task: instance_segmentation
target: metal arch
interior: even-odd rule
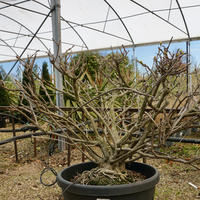
[[[108,20],[109,13],[110,9],[110,8],[109,6],[107,13],[105,22],[103,30],[104,33],[106,27],[106,23]]]
[[[152,11],[147,8],[139,3],[133,0],[129,0],[132,2],[136,4],[146,10],[150,13],[151,13],[162,20],[174,27],[180,31],[187,35],[187,33],[186,33],[181,29],[176,26],[165,19],[156,14],[154,14],[156,13]]]
[[[1,2],[8,5],[8,6],[2,8],[2,9],[13,6],[14,7],[21,9],[24,9],[30,12],[32,12],[46,16],[46,14],[38,12],[36,12],[32,10],[23,8],[24,7],[16,6],[16,5],[30,1],[31,0],[26,0],[13,4],[8,4],[10,3],[0,1]],[[7,18],[15,22],[16,23],[17,23],[23,27],[27,30],[33,35],[35,34],[32,32],[32,31],[22,24],[14,19],[10,17],[0,13],[1,16],[2,14],[2,16]],[[48,49],[48,47],[44,44],[40,38],[40,37],[35,36],[35,38],[36,38],[43,44],[46,49],[47,51]],[[43,4],[39,3],[40,4],[45,7],[49,9],[51,8],[49,8]],[[32,0],[33,2],[38,3],[37,1],[33,0]]]
[[[51,6],[49,1],[47,0],[49,4],[49,7],[42,3],[36,0],[32,0],[32,1],[45,7],[48,9],[50,9]]]
[[[62,42],[62,44],[66,44],[72,46],[83,47],[83,46],[70,43],[64,42]],[[17,35],[19,33],[8,31],[0,30],[0,32],[5,32]],[[52,39],[45,38],[43,37],[38,37],[43,40],[52,41]],[[16,46],[15,47],[13,46],[9,46],[12,47],[13,47],[16,49],[22,49],[22,50],[25,48]],[[21,38],[28,35],[24,34],[20,34],[18,35],[22,35],[17,38]],[[26,48],[32,51],[37,51],[37,49]],[[12,38],[10,38],[5,41],[11,40],[16,38],[14,37]],[[40,52],[45,52],[43,53],[47,52],[44,50],[40,50]],[[1,45],[0,43],[0,46],[4,46],[6,45]],[[5,55],[3,56],[7,56],[9,55]],[[44,57],[46,56],[41,56]],[[8,62],[10,61],[5,61]],[[3,55],[2,53],[1,55]],[[0,62],[1,64],[1,60]],[[3,60],[2,62],[4,62]]]
[[[7,47],[8,47],[17,55],[18,55],[16,51],[7,43],[1,38],[0,39]]]
[[[74,31],[78,36],[84,44],[87,49],[88,51],[89,49],[87,45],[83,39],[80,35],[70,23],[61,16],[61,19],[67,23]],[[61,28],[61,30],[62,30],[62,29]]]
[[[118,14],[110,4],[105,0],[104,1],[115,13],[120,20],[128,34],[132,43],[133,43],[133,47],[134,45],[134,43],[132,38],[126,26]],[[89,49],[86,44],[82,38],[79,34],[69,22],[70,21],[65,20],[62,16],[62,18],[67,24],[68,22],[68,25],[72,28],[82,41],[87,49],[89,50]],[[105,34],[109,34],[104,32],[103,32]],[[80,25],[78,24],[78,26],[82,26]],[[95,29],[89,28],[93,30]],[[85,27],[88,28],[90,27]],[[74,24],[76,24],[75,22]],[[111,35],[110,33],[109,35]]]
[[[67,23],[74,31],[78,36],[84,44],[87,49],[89,50],[89,49],[86,44],[82,37],[80,35],[68,21],[64,19],[65,18],[61,16],[61,19]],[[36,0],[32,0],[35,2],[43,6],[49,8],[47,6],[41,3]],[[51,6],[49,1],[48,0],[49,6]]]
[[[14,48],[12,48],[13,47],[9,45],[6,41],[1,38],[0,39],[5,45],[6,46],[10,48],[16,55],[18,55],[16,51],[15,52]],[[34,51],[36,49],[29,49]],[[7,56],[12,56],[10,55],[4,55]],[[15,48],[19,48],[20,47],[15,47]],[[21,49],[25,49],[23,48],[21,47]],[[4,46],[2,45],[0,45],[0,46]]]
[[[38,32],[42,26],[45,22],[46,20],[49,16],[52,11],[51,9],[48,14],[40,25],[36,32],[35,32],[33,36],[25,48],[22,52],[20,56],[21,57],[28,47],[32,41],[36,36]],[[17,60],[11,69],[8,73],[6,77],[5,76],[5,81],[6,79],[15,66],[18,61]]]
[[[128,40],[124,38],[120,37],[116,35],[115,35],[105,32],[89,27],[82,24],[80,24],[66,20],[62,17],[62,18],[65,22],[69,24],[69,25],[76,33],[83,42],[88,50],[89,50],[89,49],[84,41],[78,33],[70,23],[75,24],[75,25],[84,27],[92,30],[106,34],[114,37],[119,38],[123,40],[125,40],[133,43],[134,46],[134,44],[133,40],[129,32],[128,31],[128,30],[125,25],[121,19],[120,20],[123,24],[123,25],[128,33],[128,34],[130,38],[130,40]],[[118,17],[119,18],[120,18],[116,11],[114,11]],[[114,10],[111,6],[109,7],[113,10]]]
[[[103,33],[107,35],[121,39],[129,42],[133,42],[132,41],[118,36],[116,35],[111,34],[106,32],[101,31],[97,29],[89,27],[84,25],[69,21],[65,21],[71,23],[75,25],[76,25],[76,26],[72,26],[72,27],[76,27],[77,25],[78,28],[80,26],[85,28],[88,29],[98,32]],[[63,28],[65,29],[61,29],[64,30],[69,28]]]
[[[42,44],[43,44],[46,49],[47,50],[48,50],[47,46],[41,41],[41,39],[36,36],[35,33],[32,32],[32,31],[22,24],[14,19],[8,16],[1,13],[0,14],[0,15],[11,20],[12,21],[13,21],[18,24],[22,27],[29,31],[34,37],[35,34],[35,38],[37,38],[41,43]],[[12,70],[16,64],[15,62],[15,64],[9,72],[8,74],[9,76],[9,74]],[[10,4],[9,6],[11,6]]]
[[[179,0],[176,0],[176,2],[178,6],[183,19],[185,26],[188,36],[189,41],[190,40],[190,36],[187,24],[183,13],[180,5],[178,1]]]
[[[22,26],[27,30],[33,35],[35,34],[25,26],[19,22],[12,18],[1,13],[0,14],[0,15],[13,21],[16,23],[17,23]],[[48,49],[44,43],[40,40],[40,37],[39,39],[36,35],[36,37],[44,46],[47,50],[48,50]]]
[[[171,0],[170,5],[170,7],[168,15],[168,22],[170,17],[171,12],[172,0]]]
[[[65,20],[62,16],[62,20],[64,20],[67,24],[68,22],[68,24],[75,32],[84,44],[87,49],[89,50],[89,49],[82,37],[80,35],[74,28],[70,23],[69,21]],[[38,12],[28,9],[26,9],[22,7],[14,5],[12,5],[8,3],[6,3],[7,5],[17,7],[17,8],[26,10],[32,12],[43,15],[46,15],[43,13]],[[104,34],[107,34],[112,36],[115,37],[125,40],[125,38],[122,38],[115,35],[104,32]],[[97,31],[101,32],[100,31],[89,27],[87,27],[85,26],[85,28],[87,28]],[[40,2],[39,3],[39,4],[47,8],[48,8],[48,7]],[[83,26],[83,25],[72,22],[71,23],[75,24],[79,26]],[[38,3],[38,1],[36,0],[32,0],[33,2]],[[131,38],[131,42],[133,43],[133,41],[131,37],[129,38]],[[22,1],[25,2],[27,1]],[[39,39],[38,36],[37,38]],[[28,1],[30,0],[26,0]]]
[[[133,15],[132,15],[121,17],[121,19],[131,18],[137,16],[144,15],[149,13],[149,11],[147,11],[142,13],[141,13]],[[86,25],[96,24],[101,23],[106,21],[98,21],[96,22],[85,23],[80,25],[79,25],[76,23],[72,22],[70,23],[77,24],[77,26],[82,26],[87,28]],[[163,11],[167,11],[170,9],[161,9],[157,10],[151,10],[153,11],[150,11],[154,13]],[[181,8],[184,8],[199,7],[200,5],[197,5],[193,6],[187,6]],[[111,19],[107,20],[107,22],[119,20],[118,18],[114,18],[116,19]],[[171,10],[176,10],[180,8],[172,8],[169,10],[173,11]],[[179,28],[177,27],[176,27],[177,29]],[[185,31],[184,34],[186,34]]]
[[[0,3],[3,3],[7,5],[7,6],[2,7],[1,9],[4,9],[8,7],[17,5],[25,2],[29,1],[31,0],[25,0],[20,2],[12,4],[11,4],[4,1],[0,1]]]
[[[80,26],[94,31],[106,34],[111,36],[114,37],[127,41],[131,42],[129,41],[132,41],[118,36],[117,35],[109,34],[111,33],[101,31],[97,29],[93,28],[80,24],[74,22],[68,21],[68,22],[77,25],[75,26]],[[66,27],[65,29],[67,29]],[[62,30],[64,30],[63,28]]]
[[[186,46],[187,58],[187,65],[189,64],[190,60],[190,35],[188,27],[183,13],[180,5],[178,1],[179,0],[176,0],[176,2],[178,6],[184,22],[185,26],[188,36],[188,42],[186,42]],[[191,75],[188,76],[188,75],[190,72],[190,67],[187,66],[187,74],[186,83],[187,87],[187,91],[188,93],[189,89],[191,90]],[[190,88],[188,87],[189,84]],[[189,81],[190,79],[190,83]]]
[[[13,32],[12,31],[0,30],[0,32],[11,33],[9,34],[19,35],[18,39],[19,38],[23,38],[25,35],[25,37],[28,36],[29,36],[29,35],[21,33]],[[73,45],[79,47],[83,47],[81,45],[73,44],[65,42],[61,42],[64,44],[67,44],[73,46]],[[52,41],[52,39],[50,39],[38,36],[38,38],[42,39],[40,40]],[[14,38],[10,38],[6,40],[9,41],[7,40],[17,39],[15,37]],[[41,32],[37,35],[42,34],[47,32]],[[47,51],[39,50],[42,52],[46,52]],[[20,48],[21,47],[14,47],[16,48]],[[33,50],[35,49],[30,49],[30,48],[28,49]],[[21,46],[22,50],[23,48]],[[35,50],[36,52],[36,49]]]
[[[24,48],[25,47],[13,46],[9,46],[16,49],[20,49],[23,50]],[[28,50],[33,51],[38,51],[38,49],[32,48],[27,48]],[[45,50],[41,50],[39,51],[45,53],[46,51]],[[0,61],[0,63],[3,63],[5,61]],[[4,46],[3,47],[6,45],[1,45],[0,43],[0,46]],[[7,41],[11,39],[7,39],[6,41]],[[14,39],[16,38],[13,38],[10,40]],[[50,41],[50,40],[49,39],[49,41]],[[52,40],[51,39],[51,41],[52,41]]]
[[[124,27],[130,38],[132,43],[133,43],[133,48],[134,46],[134,42],[130,33],[128,30],[128,29],[124,23],[122,19],[117,12],[107,1],[108,0],[104,0],[105,3],[112,9],[119,19]]]
[[[61,16],[61,19],[67,23],[74,31],[78,36],[84,44],[87,49],[89,50],[89,49],[82,37],[80,35],[68,21],[64,19],[65,18]],[[36,1],[38,0],[33,0],[34,2],[39,4],[47,8],[48,8],[48,7],[40,2]],[[49,6],[51,6],[49,1],[48,0]]]
[[[133,45],[132,49],[133,47],[134,56],[133,54],[134,60],[134,64],[135,72],[134,70],[135,74],[135,81],[136,79],[136,64],[135,49],[135,45],[132,37],[128,29],[124,23],[122,19],[118,14],[116,10],[106,1],[108,0],[104,0],[105,3],[112,9],[119,19],[124,27],[129,36],[131,41]]]
[[[44,13],[38,12],[34,10],[29,9],[22,7],[16,5],[20,3],[12,4],[4,2],[3,2],[5,4],[9,6],[6,6],[0,9],[4,9],[8,7],[14,7],[27,11],[31,12],[45,16],[47,15]],[[28,1],[20,2],[21,3],[22,3],[30,1],[31,0],[26,0]],[[49,9],[49,8],[43,5],[45,7]],[[3,1],[0,1],[1,4],[2,2]],[[40,4],[37,2],[36,2],[36,3]]]

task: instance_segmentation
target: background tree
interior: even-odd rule
[[[0,86],[0,106],[10,106],[11,101],[10,99],[9,92],[7,90],[6,91],[4,87]],[[5,117],[0,115],[0,128],[5,127],[6,127],[6,120],[5,122],[6,118]],[[1,70],[0,72],[0,81],[4,79],[3,78],[1,74]],[[0,111],[1,113],[5,113],[7,111]]]
[[[9,92],[3,88],[1,85],[0,87],[0,106],[9,106],[11,102],[10,99]],[[3,80],[2,74],[0,70],[0,80]]]
[[[51,78],[48,70],[48,66],[47,62],[43,62],[42,67],[42,73],[41,78],[44,84],[44,86],[46,90],[44,90],[44,89],[40,84],[39,93],[40,95],[42,100],[46,102],[49,102],[50,100],[48,96],[49,95],[52,101],[55,101],[55,94],[52,89],[51,89],[49,85],[50,85],[54,86],[53,85],[51,81]]]
[[[39,75],[34,74],[34,66],[38,66],[35,64],[34,64],[36,56],[34,59],[30,60],[29,57],[27,61],[24,61],[24,68],[22,82],[22,87],[25,89],[20,93],[19,98],[19,100],[18,105],[26,108],[23,112],[19,111],[21,120],[27,123],[29,120],[27,119],[31,117],[31,115],[28,111],[30,108],[30,101],[28,101],[26,97],[32,92],[35,94],[36,92],[35,79],[35,75],[37,76]],[[30,68],[26,68],[26,66],[30,66]],[[30,89],[31,87],[31,91],[30,93]]]
[[[80,61],[76,70],[74,73],[76,74],[74,75],[78,75],[80,71],[81,66],[83,65],[83,61],[84,61],[84,65],[86,65],[86,69],[87,71],[90,75],[93,80],[95,80],[95,76],[99,69],[99,64],[97,60],[100,59],[101,55],[100,56],[99,52],[82,52],[78,54],[77,53],[74,57],[73,55],[73,62],[70,62],[72,66],[73,65],[75,64],[79,61],[80,59]],[[86,76],[85,75],[84,80],[88,80],[88,77]],[[82,59],[84,56],[84,60]]]
[[[20,80],[23,79],[23,71],[25,70],[21,69],[24,67],[19,65],[18,66],[16,70],[16,78],[18,81],[22,81]],[[34,64],[33,69],[34,74],[40,75],[39,74],[39,68],[37,64]],[[33,75],[33,76],[35,80],[35,75]]]

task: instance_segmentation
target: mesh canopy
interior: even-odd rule
[[[61,6],[61,32],[62,48],[63,52],[74,46],[72,51],[76,52],[90,50],[104,50],[112,48],[117,48],[123,45],[127,47],[155,44],[161,42],[168,42],[173,36],[173,41],[179,41],[198,40],[200,37],[200,29],[197,23],[200,18],[200,0],[136,0],[60,0]],[[40,57],[47,56],[46,52],[49,50],[53,51],[51,9],[51,1],[47,0],[0,0],[0,62],[15,60],[17,55],[21,55],[23,53],[22,57],[26,58],[28,54],[32,54],[39,50],[37,54]],[[28,45],[28,47],[24,53],[23,51]],[[49,13],[49,16],[45,19]]]

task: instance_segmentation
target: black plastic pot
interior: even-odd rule
[[[159,174],[156,168],[146,164],[134,162],[126,165],[126,169],[134,170],[143,174],[148,178],[143,181],[139,181],[135,183],[119,185],[111,186],[94,186],[88,185],[74,184],[69,181],[72,177],[78,173],[81,173],[86,170],[89,170],[97,166],[97,165],[91,162],[87,162],[85,163],[77,164],[64,169],[58,174],[57,179],[58,184],[62,189],[64,193],[64,199],[67,200],[154,200],[155,186],[159,180]]]

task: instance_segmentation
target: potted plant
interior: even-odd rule
[[[198,87],[199,86],[197,81],[188,95],[185,91],[183,83],[188,65],[183,62],[187,56],[183,51],[178,50],[172,54],[169,50],[169,45],[166,47],[161,44],[157,54],[154,58],[154,64],[151,69],[141,61],[137,61],[146,69],[146,74],[133,79],[127,79],[127,73],[124,73],[126,67],[122,63],[127,57],[127,53],[125,49],[120,50],[120,53],[112,53],[108,56],[96,59],[100,65],[98,73],[103,76],[103,80],[107,82],[106,87],[100,90],[93,84],[91,85],[87,80],[83,78],[86,66],[84,60],[84,56],[73,62],[73,56],[67,51],[62,57],[56,58],[49,51],[49,57],[51,62],[54,66],[64,76],[63,85],[63,90],[58,90],[37,76],[40,81],[40,85],[49,99],[48,105],[51,105],[51,109],[41,99],[40,95],[33,91],[34,87],[28,84],[26,89],[18,82],[18,87],[25,95],[26,100],[29,102],[30,107],[24,106],[12,105],[12,109],[22,113],[29,112],[33,117],[28,119],[33,123],[42,131],[47,134],[54,135],[65,138],[67,142],[73,145],[81,151],[91,162],[75,165],[61,171],[58,177],[58,183],[62,188],[65,199],[87,199],[91,200],[104,199],[110,199],[114,200],[125,199],[153,199],[155,187],[159,179],[158,171],[153,167],[140,163],[134,162],[144,157],[170,160],[185,163],[190,163],[200,158],[195,157],[190,159],[178,158],[172,156],[156,150],[163,146],[168,138],[178,132],[193,127],[194,122],[198,121],[200,112],[199,105]],[[44,85],[47,85],[53,89],[76,101],[79,106],[70,112],[65,112],[54,104]],[[128,170],[134,170],[140,172],[146,176],[145,180],[133,183],[133,174]],[[51,124],[63,134],[59,134],[45,129],[39,125],[41,121]],[[19,60],[25,67],[27,72],[32,73],[32,69],[35,58],[34,56],[28,66],[20,57]],[[80,121],[74,116],[78,112],[84,112],[85,122]],[[76,176],[74,182],[70,182],[74,174]],[[195,78],[199,79],[197,73]],[[78,171],[81,175],[77,175]]]

